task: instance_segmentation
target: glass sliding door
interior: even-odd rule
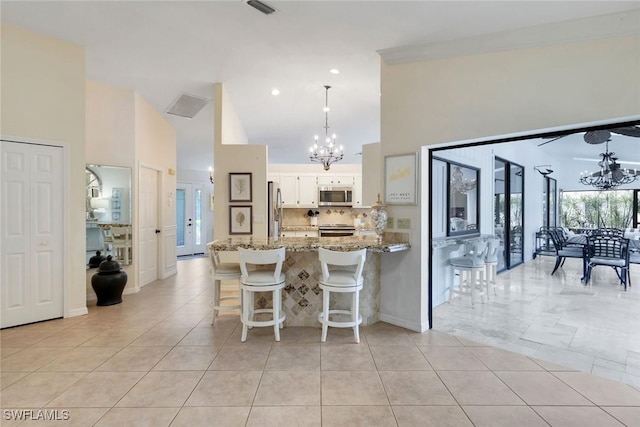
[[[500,245],[498,251],[498,262],[497,271],[501,271],[507,269],[507,263],[505,247],[507,229],[505,225],[507,216],[506,209],[506,178],[506,162],[495,157],[494,164],[494,233],[500,241]]]
[[[509,189],[509,256],[509,268],[517,265],[523,262],[523,237],[524,215],[524,168],[514,163],[509,163],[509,181],[508,185]]]
[[[494,161],[494,233],[500,240],[498,256],[498,271],[509,269],[522,263],[523,259],[524,238],[523,232],[524,226],[524,167],[503,159],[496,157]],[[546,210],[550,210],[550,204],[545,205]]]

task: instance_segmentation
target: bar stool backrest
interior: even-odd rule
[[[324,280],[329,282],[331,271],[328,267],[331,265],[344,267],[349,266],[355,266],[354,277],[357,281],[361,278],[366,257],[366,249],[345,252],[328,250],[324,248],[319,248],[319,258],[321,265]]]
[[[255,265],[270,265],[275,264],[275,267],[273,276],[275,281],[279,281],[280,276],[282,269],[283,262],[285,258],[285,249],[283,246],[282,248],[266,250],[256,250],[252,249],[238,248],[240,265],[243,280],[249,276],[249,270],[247,267],[248,264]]]

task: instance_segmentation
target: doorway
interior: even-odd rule
[[[140,211],[139,216],[139,254],[137,258],[140,264],[139,271],[140,288],[158,279],[159,278],[158,269],[159,262],[158,235],[161,231],[159,227],[159,200],[158,196],[159,192],[160,174],[159,170],[141,166],[139,172],[139,207]]]
[[[524,262],[524,174],[524,167],[496,156],[494,162],[494,233],[500,240],[497,272],[510,269]]]
[[[64,266],[63,173],[63,147],[2,141],[0,160],[0,187],[1,201],[0,218],[2,241],[0,249],[1,317],[0,324],[2,328],[62,317],[64,313]]]
[[[202,184],[179,182],[176,188],[176,217],[177,231],[176,236],[177,256],[184,256],[205,253],[205,242],[203,213],[204,191]]]

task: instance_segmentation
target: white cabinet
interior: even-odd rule
[[[376,235],[376,234],[375,230],[356,230],[356,235],[361,236],[365,236]]]
[[[354,175],[340,175],[342,176],[334,175],[321,175],[317,177],[318,185],[324,186],[325,185],[333,185],[354,186]]]
[[[286,175],[282,174],[279,178],[279,181],[282,199],[283,207],[286,208],[294,208],[298,206],[298,179],[297,175]]]
[[[318,237],[318,231],[316,230],[309,230],[305,231],[282,231],[282,237]]]
[[[281,189],[283,208],[316,208],[318,205],[317,194],[316,175],[280,174],[277,178]],[[276,179],[271,179],[275,181]]]
[[[356,208],[364,208],[370,206],[364,206],[363,200],[362,181],[362,177],[363,176],[359,175],[354,176],[354,181],[352,197],[353,207]]]
[[[316,208],[318,205],[318,193],[316,179],[316,175],[300,175],[298,178],[298,207],[305,208]]]
[[[279,183],[280,176],[277,174],[268,174],[267,177],[267,181],[271,181]]]

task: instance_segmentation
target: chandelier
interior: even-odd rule
[[[464,178],[464,175],[460,167],[455,166],[451,174],[450,190],[453,192],[462,193],[466,193],[476,188],[476,181],[470,179]]]
[[[342,160],[344,152],[343,150],[343,146],[336,146],[336,136],[334,133],[330,138],[328,131],[329,130],[328,119],[329,106],[328,105],[328,92],[331,86],[325,85],[326,95],[324,111],[325,113],[325,141],[323,145],[319,145],[319,139],[318,135],[315,135],[313,146],[309,149],[310,153],[310,160],[313,162],[317,162],[322,163],[324,170],[329,170],[332,163]]]
[[[622,168],[617,161],[618,159],[613,152],[608,151],[608,141],[606,141],[606,148],[605,153],[599,153],[602,158],[598,163],[600,170],[591,173],[587,171],[581,172],[579,182],[585,185],[592,186],[600,190],[607,190],[614,189],[621,185],[634,182],[638,176],[638,169]]]

